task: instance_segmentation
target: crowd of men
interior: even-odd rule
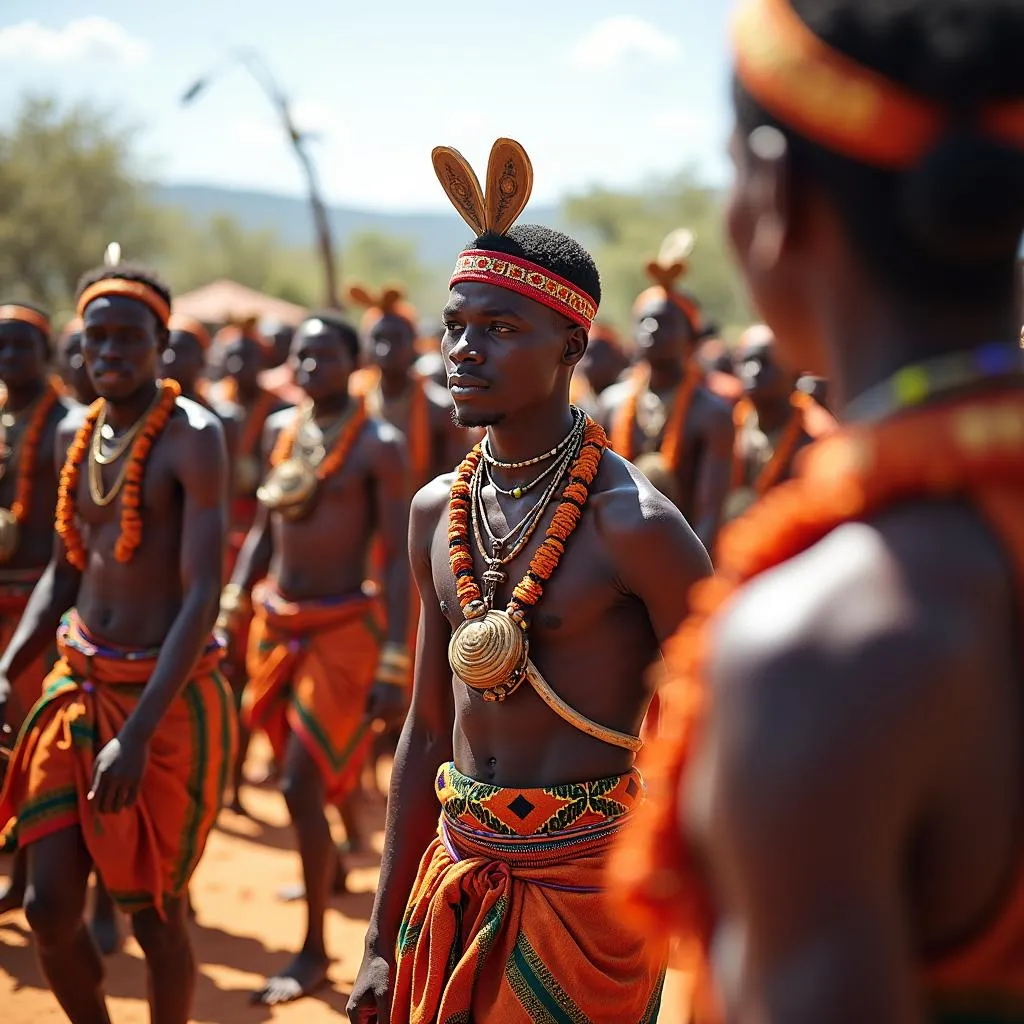
[[[694,241],[681,229],[666,238],[625,339],[599,320],[599,268],[578,241],[546,227],[516,223],[532,192],[533,166],[519,142],[499,138],[481,179],[454,148],[434,149],[434,172],[474,239],[456,258],[438,344],[422,337],[400,289],[349,289],[360,323],[326,310],[271,339],[250,318],[211,326],[180,315],[160,278],[130,263],[98,268],[80,282],[76,319],[56,333],[45,311],[22,301],[0,304],[3,458],[0,468],[0,724],[4,724],[0,836],[14,859],[0,914],[23,906],[52,992],[74,1024],[107,1023],[101,952],[116,948],[120,908],[145,953],[153,1021],[188,1021],[196,970],[189,937],[189,883],[222,805],[244,813],[245,759],[252,730],[267,736],[301,860],[308,927],[294,958],[255,995],[268,1005],[301,998],[327,979],[324,914],[346,873],[324,809],[338,807],[352,843],[361,838],[352,804],[368,761],[389,747],[394,759],[379,886],[348,1011],[352,1022],[656,1021],[667,963],[685,971],[688,1021],[1024,1021],[1024,677],[1019,650],[1024,562],[1024,370],[1017,303],[1017,249],[1024,224],[1024,12],[1006,0],[745,0],[735,25],[735,180],[726,217],[731,246],[764,321],[727,347],[683,284]],[[98,894],[92,921],[82,916],[93,871]]]

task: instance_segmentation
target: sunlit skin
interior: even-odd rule
[[[387,837],[379,887],[367,937],[367,951],[348,1005],[351,1021],[387,1020],[396,934],[421,855],[437,827],[433,780],[438,764],[453,758],[459,770],[493,786],[542,786],[619,774],[631,767],[632,755],[582,734],[551,712],[532,691],[518,692],[503,704],[489,703],[453,676],[446,653],[450,636],[462,619],[449,561],[447,507],[453,477],[449,474],[430,483],[414,499],[410,530],[410,555],[422,606],[412,705],[398,747],[388,808]],[[529,650],[539,670],[563,698],[585,715],[628,733],[637,730],[651,697],[644,671],[685,613],[688,584],[710,570],[707,555],[678,512],[629,465],[610,452],[604,456],[583,517],[533,619]],[[446,330],[442,346],[457,417],[465,426],[488,426],[495,456],[505,461],[521,461],[553,447],[570,430],[569,380],[587,347],[586,331],[543,305],[491,284],[464,282],[453,287],[442,317]],[[513,499],[486,487],[484,497],[491,522],[500,532],[519,520],[533,498]],[[522,576],[555,510],[552,505],[526,550],[507,566],[511,579],[497,589],[496,606],[505,607],[512,584]],[[506,490],[530,477],[533,471],[497,472]]]
[[[144,528],[142,541],[130,563],[117,562],[112,551],[120,531],[120,501],[100,509],[90,500],[87,473],[82,472],[77,502],[88,559],[83,573],[67,562],[62,540],[54,534],[52,558],[11,643],[0,660],[0,677],[11,678],[51,642],[63,611],[75,605],[89,631],[115,645],[161,648],[152,677],[119,736],[100,751],[91,788],[101,814],[114,814],[133,805],[161,717],[190,674],[216,618],[225,525],[226,461],[222,431],[215,416],[190,401],[181,400],[149,456],[143,487]],[[67,827],[29,846],[27,913],[35,928],[43,970],[59,1002],[72,1021],[108,1021],[101,985],[103,967],[81,922],[91,862],[79,829]],[[108,401],[108,423],[121,434],[146,412],[154,397],[166,333],[147,306],[131,298],[94,299],[85,312],[83,355],[98,393]],[[183,1024],[189,1018],[196,969],[186,927],[186,899],[168,899],[163,917],[153,907],[133,915],[133,929],[146,955],[154,1020]],[[65,452],[78,425],[63,423],[58,433],[57,452]],[[110,488],[120,467],[102,467],[104,486]]]
[[[711,547],[717,534],[723,505],[729,487],[734,432],[731,411],[723,401],[702,386],[693,392],[684,427],[683,453],[676,474],[674,499],[707,548]],[[686,372],[687,362],[694,357],[697,341],[693,328],[684,312],[668,298],[654,296],[637,311],[637,358],[649,368],[649,388],[669,407]],[[622,404],[629,398],[632,381],[609,387],[602,396],[602,421],[610,429]],[[640,424],[634,424],[634,450],[642,452],[645,438]]]
[[[715,971],[732,1020],[920,1022],[920,959],[985,931],[1018,865],[1022,751],[1019,628],[1007,558],[977,513],[965,504],[915,501],[841,527],[795,559],[761,576],[730,604],[716,626],[707,672],[715,700],[708,730],[680,801],[681,820],[712,873],[721,914]],[[954,306],[939,295],[928,306],[903,304],[862,264],[828,198],[810,183],[794,190],[784,145],[777,156],[756,156],[740,130],[730,145],[736,170],[727,216],[729,236],[753,300],[776,335],[779,358],[793,372],[827,373],[839,406],[908,364],[964,346],[964,339],[1015,338],[1019,328],[1008,268],[1004,300]]]
[[[630,364],[629,359],[621,349],[604,338],[591,338],[579,368],[596,394],[599,395],[618,381]]]
[[[409,603],[409,580],[406,550],[408,519],[407,476],[403,439],[392,426],[371,419],[360,435],[341,470],[321,483],[312,512],[301,520],[288,520],[261,507],[241,553],[232,581],[247,591],[261,578],[270,577],[290,600],[338,597],[361,594],[373,537],[380,535],[387,555],[383,581],[389,642],[405,644]],[[323,921],[336,856],[324,810],[324,789],[316,764],[297,735],[291,736],[280,779],[298,839],[308,908],[308,929],[301,951],[281,974],[270,979],[257,997],[266,1003],[285,1001],[312,990],[324,979],[329,962],[324,943]],[[314,418],[323,426],[335,421],[350,408],[349,378],[355,367],[354,355],[336,329],[315,318],[302,323],[293,340],[291,362],[297,383],[312,402]],[[401,714],[405,704],[402,690],[377,682],[369,693],[367,715],[388,722]],[[271,452],[281,432],[299,412],[290,408],[273,416],[267,423],[265,449]],[[229,659],[238,659],[242,653],[230,650]]]

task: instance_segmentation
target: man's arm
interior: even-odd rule
[[[453,759],[454,702],[447,648],[451,633],[449,623],[440,610],[432,576],[430,549],[434,532],[446,506],[450,482],[442,477],[420,491],[412,503],[409,546],[414,576],[422,604],[419,625],[411,706],[399,742],[392,771],[384,845],[378,889],[366,936],[364,959],[352,993],[348,1011],[351,1021],[371,1021],[378,1012],[382,1023],[387,1021],[398,931],[423,853],[436,832],[437,810],[433,782],[438,765]]]
[[[676,631],[688,612],[688,596],[692,584],[711,573],[711,563],[706,551],[680,512],[637,471],[626,465],[634,486],[620,488],[599,517],[598,526],[623,587],[644,603],[659,644],[663,644]]]
[[[12,638],[0,660],[0,705],[4,704],[9,696],[11,679],[15,679],[24,671],[52,644],[56,630],[64,613],[75,603],[82,574],[68,562],[64,542],[55,531],[50,562],[35,587]],[[55,431],[53,456],[58,478],[66,460],[67,450],[82,418],[75,411]]]
[[[713,409],[708,412],[708,425],[705,434],[705,446],[697,478],[694,508],[694,530],[707,549],[712,550],[719,530],[723,508],[731,485],[735,438],[735,429],[730,411],[715,400]]]
[[[409,495],[407,489],[408,474],[404,443],[399,434],[387,425],[381,425],[382,437],[373,461],[374,484],[378,517],[377,529],[384,549],[384,593],[386,605],[388,643],[403,647],[407,645],[410,583],[408,544],[409,530]]]
[[[217,613],[226,523],[227,459],[220,422],[211,415],[200,426],[182,427],[176,437],[175,471],[183,491],[184,501],[179,560],[182,595],[182,604],[161,648],[153,672],[136,707],[125,723],[121,733],[147,744],[171,703],[189,679],[208,639]]]

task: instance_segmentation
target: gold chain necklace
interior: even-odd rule
[[[106,402],[101,411],[94,429],[92,440],[92,459],[101,466],[111,465],[122,457],[129,447],[145,421],[145,417],[150,409],[141,417],[118,438],[114,438],[112,450],[105,455],[102,450],[103,431],[106,426],[107,407]]]
[[[110,490],[104,493],[101,467],[115,462],[127,452],[130,445],[162,397],[162,390],[158,388],[154,399],[144,412],[116,442],[114,452],[104,456],[102,452],[101,428],[105,424],[107,407],[105,402],[93,430],[91,441],[88,471],[88,479],[91,499],[99,507],[106,507],[114,501],[123,487],[130,464],[130,460],[123,464]]]

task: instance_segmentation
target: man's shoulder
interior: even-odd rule
[[[205,404],[180,395],[175,402],[175,415],[172,421],[181,424],[181,429],[193,431],[222,431],[221,419],[213,408]]]
[[[267,417],[265,423],[265,429],[272,432],[281,430],[293,422],[298,414],[298,407],[287,405],[270,413]]]
[[[869,756],[878,761],[906,756],[905,737],[970,698],[979,652],[979,638],[998,634],[997,617],[1004,616],[1009,631],[1012,602],[1011,583],[998,551],[977,520],[963,509],[924,503],[892,510],[869,521],[844,524],[801,554],[756,578],[731,602],[714,624],[708,675],[722,719],[721,734],[743,735],[734,752],[743,775],[757,776],[759,764],[787,766],[771,780],[778,792],[798,792],[822,767],[852,765]],[[732,733],[729,721],[743,729]]]
[[[705,385],[696,390],[694,396],[695,407],[699,409],[707,425],[713,429],[726,429],[730,431],[734,430],[734,419],[733,406],[725,399],[711,390]]]
[[[598,474],[591,488],[588,505],[592,512],[597,532],[612,555],[634,551],[639,544],[663,550],[667,544],[675,550],[684,549],[685,553],[702,566],[707,563],[707,553],[677,507],[648,480],[634,465],[607,448],[603,453]]]

